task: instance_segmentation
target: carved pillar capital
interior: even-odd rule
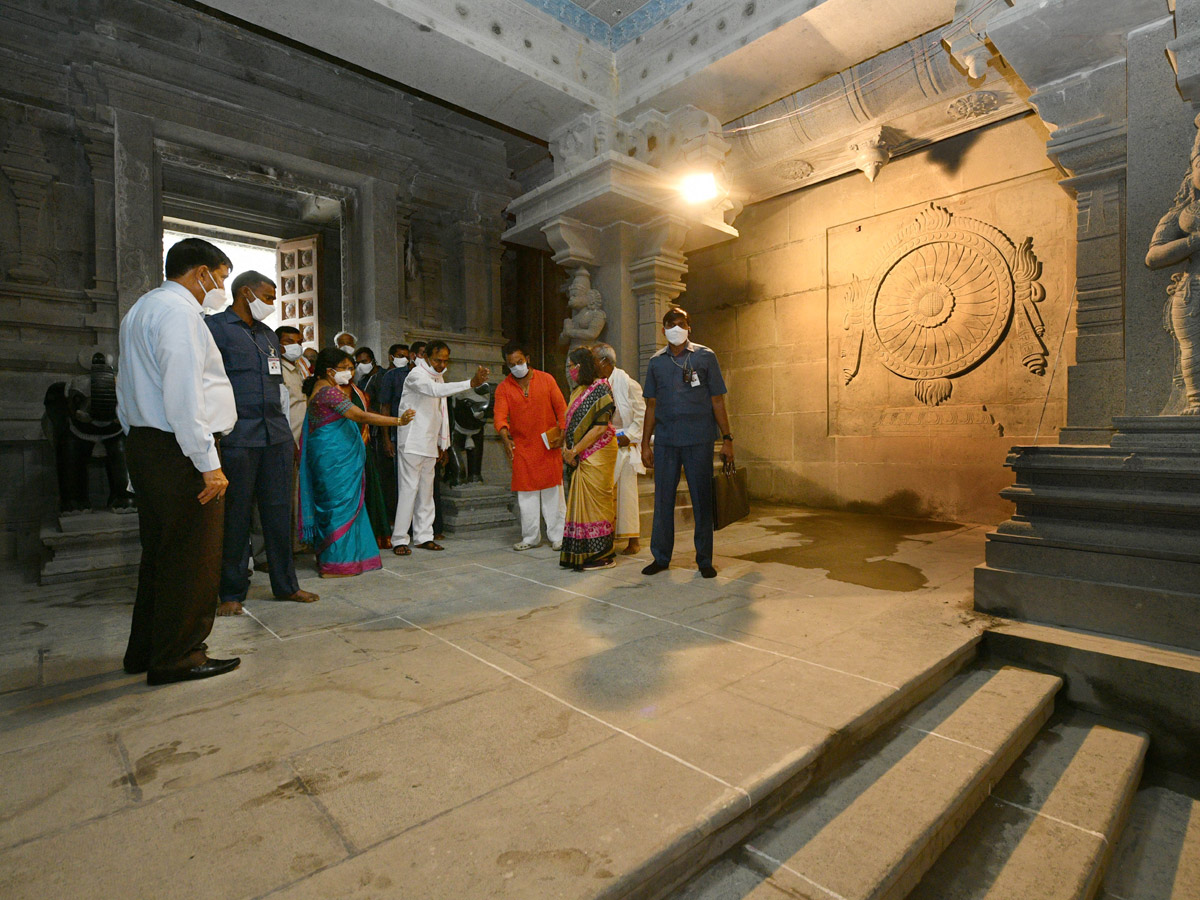
[[[1176,73],[1178,87],[1183,98],[1194,104],[1200,104],[1200,0],[1175,0],[1174,11],[1176,38],[1167,44],[1167,54]]]
[[[953,22],[942,31],[942,43],[952,57],[967,73],[970,79],[980,79],[984,77],[989,62],[995,57],[995,53],[987,38],[988,23],[993,16],[1012,5],[1013,0],[1003,0],[1004,5],[998,5],[990,0],[957,0]]]
[[[541,227],[554,253],[553,258],[555,263],[567,268],[575,268],[595,265],[599,235],[597,229],[573,218],[565,217],[557,217]]]
[[[638,322],[639,368],[643,371],[650,358],[662,343],[660,324],[663,315],[686,288],[683,278],[687,271],[687,261],[682,249],[688,230],[688,223],[680,217],[667,215],[642,227],[638,236],[639,257],[629,266],[632,292],[637,302]]]

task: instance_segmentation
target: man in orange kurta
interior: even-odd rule
[[[532,369],[523,345],[514,341],[505,346],[503,354],[510,373],[495,389],[494,424],[512,464],[512,488],[517,494],[522,536],[513,548],[521,552],[541,545],[541,520],[545,519],[545,533],[555,551],[560,550],[565,520],[565,506],[562,489],[561,431],[565,426],[565,400],[554,378],[546,372]],[[545,440],[543,436],[553,429],[558,430],[554,440]]]

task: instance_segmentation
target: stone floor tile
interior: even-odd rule
[[[124,749],[116,735],[101,733],[40,747],[0,754],[0,766],[4,773],[4,788],[0,795],[0,850],[62,828],[68,824],[92,818],[128,805],[136,795],[136,789],[129,784]]]
[[[825,747],[831,736],[829,729],[758,703],[730,690],[718,690],[630,727],[632,733],[751,793],[756,801],[778,787],[784,780],[812,763]]]
[[[386,896],[483,900],[496,897],[571,900],[595,896],[646,862],[668,856],[680,838],[720,813],[727,817],[747,807],[743,795],[627,737],[617,735],[536,773],[447,813],[279,893],[273,900],[364,900]]]
[[[156,802],[139,804],[114,815],[103,817],[0,853],[0,894],[9,900],[60,898],[110,900],[115,897],[161,898],[218,897],[228,900],[256,897],[280,884],[314,873],[346,857],[346,849],[332,825],[288,765],[277,762]]]
[[[775,657],[681,628],[675,628],[644,638],[617,645],[605,651],[538,674],[530,679],[532,683],[573,704],[623,728],[657,717],[674,708],[773,664]]]
[[[731,693],[833,731],[853,733],[878,723],[878,719],[885,714],[887,701],[897,693],[892,688],[859,678],[789,659],[778,659],[769,666],[731,684],[725,689]]]
[[[520,683],[511,682],[494,690],[432,709],[297,756],[293,764],[354,847],[369,847],[612,736],[613,730]]]
[[[474,630],[471,635],[476,641],[536,671],[548,669],[610,650],[614,646],[662,632],[677,626],[666,622],[593,600],[561,594],[547,598],[557,601],[533,608],[492,625]]]
[[[502,687],[506,682],[502,675],[443,644],[434,644],[380,662],[369,661],[306,680],[231,691],[206,706],[159,721],[121,729],[120,733],[135,771],[144,760],[159,760],[152,777],[139,780],[145,797],[189,787],[228,773],[288,756],[371,729],[379,727],[468,696]]]

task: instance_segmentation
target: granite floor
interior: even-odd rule
[[[5,897],[368,898],[587,897],[622,894],[813,763],[839,741],[889,716],[932,668],[968,653],[983,625],[970,611],[971,568],[982,560],[985,527],[763,506],[717,536],[719,578],[704,581],[690,563],[690,534],[680,534],[673,569],[649,579],[639,573],[649,556],[621,557],[616,569],[582,574],[560,569],[550,547],[515,553],[516,529],[448,539],[444,553],[386,554],[385,569],[352,579],[320,580],[303,564],[302,585],[323,595],[311,606],[271,601],[265,575],[256,574],[245,617],[218,620],[209,642],[213,656],[241,655],[239,671],[213,680],[154,688],[120,670],[134,585],[9,589],[0,618],[0,894]]]

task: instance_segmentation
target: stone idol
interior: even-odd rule
[[[1154,233],[1146,259],[1146,265],[1154,270],[1182,263],[1182,270],[1174,273],[1168,287],[1163,319],[1164,328],[1173,336],[1175,344],[1174,367],[1171,393],[1161,415],[1200,415],[1200,273],[1191,273],[1193,255],[1200,249],[1200,131],[1191,150],[1189,166],[1172,206],[1160,221]],[[1200,115],[1194,121],[1200,129]]]
[[[560,336],[560,343],[569,345],[568,352],[597,340],[606,326],[606,314],[602,308],[602,296],[600,291],[592,288],[589,273],[585,267],[576,269],[568,289],[568,305],[572,312],[570,318],[564,320],[563,330]]]
[[[483,484],[482,465],[485,426],[492,413],[492,392],[489,385],[485,384],[471,391],[448,399],[452,444],[445,468],[444,482],[451,486],[473,483]]]
[[[109,357],[100,351],[90,355],[90,372],[67,382],[56,382],[48,388],[44,401],[46,411],[43,420],[44,428],[54,448],[58,479],[61,516],[79,515],[91,509],[88,481],[88,464],[98,446],[104,455],[108,487],[107,510],[120,513],[135,511],[135,501],[130,491],[124,451],[124,436],[116,414],[116,376]]]
[[[1023,364],[1034,375],[1045,375],[1048,354],[1042,339],[1046,328],[1037,306],[1046,296],[1039,281],[1042,266],[1032,251],[1032,237],[1017,245],[996,227],[978,220],[955,216],[946,209],[931,205],[883,247],[869,282],[855,278],[847,291],[843,327],[848,334],[841,349],[843,382],[848,386],[860,371],[864,342],[889,371],[913,382],[916,399],[933,408],[950,399],[954,379],[986,360],[1014,332]]]

